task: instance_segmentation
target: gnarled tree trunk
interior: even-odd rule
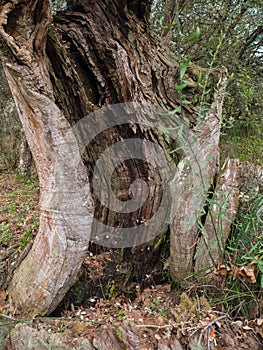
[[[180,197],[170,198],[171,202],[171,273],[175,279],[182,279],[192,267],[193,254],[197,243],[198,218],[217,167],[219,133],[225,77],[225,72],[220,72],[218,95],[204,120],[197,119],[196,106],[182,103],[181,95],[176,89],[178,78],[178,64],[172,54],[164,49],[151,35],[148,21],[150,9],[150,1],[107,0],[71,1],[66,11],[57,15],[52,24],[50,2],[34,0],[25,3],[19,0],[0,1],[0,45],[2,61],[38,171],[41,189],[40,210],[40,228],[32,249],[15,272],[9,288],[10,293],[15,303],[24,313],[45,314],[53,311],[72,284],[82,262],[90,239],[98,243],[96,239],[100,225],[120,228],[141,226],[139,243],[145,243],[150,235],[147,223],[158,211],[164,193],[159,175],[155,175],[156,165],[161,166],[158,152],[153,156],[147,144],[141,144],[140,152],[146,161],[139,161],[127,151],[127,161],[120,159],[123,167],[116,170],[111,180],[115,192],[117,198],[123,202],[131,199],[130,185],[139,178],[146,182],[149,190],[147,202],[138,209],[128,213],[119,213],[102,204],[95,195],[92,186],[93,202],[91,198],[88,178],[92,181],[94,167],[104,151],[112,144],[128,138],[143,139],[168,150],[176,146],[160,133],[156,123],[152,129],[143,118],[137,123],[133,121],[113,123],[108,128],[99,124],[103,131],[99,133],[80,151],[78,141],[79,133],[88,133],[94,126],[94,120],[90,113],[100,108],[123,102],[137,102],[158,107],[165,111],[175,110],[179,105],[186,122],[177,125],[178,137],[183,136],[184,147],[175,156],[167,156],[173,179],[169,184],[170,193]],[[198,78],[198,69],[191,67],[185,76],[191,83],[184,93],[185,98],[191,99],[200,92],[195,82]],[[74,128],[86,116],[85,122],[74,135]],[[129,246],[137,246],[138,241],[130,239]],[[93,207],[96,221],[91,228]],[[178,170],[173,174],[173,163],[178,163]],[[116,112],[112,107],[110,112],[114,119]],[[141,250],[132,247],[134,255]],[[195,164],[190,175],[188,168]],[[106,239],[105,232],[99,232]],[[154,159],[151,165],[148,159]]]
[[[1,35],[1,53],[5,72],[31,149],[35,160],[39,178],[41,191],[40,206],[41,211],[39,232],[32,248],[28,255],[15,272],[9,290],[16,305],[25,313],[44,314],[53,310],[61,300],[74,281],[87,249],[90,235],[93,207],[90,201],[89,187],[86,181],[87,176],[79,155],[76,140],[69,132],[70,126],[62,112],[55,104],[53,91],[49,78],[48,67],[45,52],[47,31],[51,22],[51,11],[49,2],[45,1],[40,4],[36,1],[30,1],[25,4],[19,1],[1,3],[1,21],[0,25]],[[68,169],[72,164],[79,167],[75,174],[69,173]],[[85,202],[91,205],[85,208],[85,216],[83,216]],[[33,22],[36,17],[37,23]]]

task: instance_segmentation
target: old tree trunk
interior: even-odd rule
[[[24,0],[0,1],[0,51],[4,68],[36,165],[41,188],[40,209],[40,227],[32,249],[16,269],[9,284],[9,293],[17,307],[25,314],[43,315],[53,311],[73,284],[87,252],[90,240],[103,245],[114,227],[133,229],[140,225],[139,236],[113,238],[108,246],[119,248],[123,246],[133,247],[129,252],[131,259],[143,251],[136,246],[156,237],[152,234],[153,226],[147,224],[163,204],[165,214],[159,219],[165,221],[168,210],[171,243],[169,264],[171,276],[179,281],[194,271],[193,258],[200,240],[198,226],[208,191],[217,172],[219,135],[223,94],[226,74],[223,69],[212,73],[217,96],[203,101],[197,98],[194,106],[183,101],[200,95],[196,81],[199,73],[197,68],[190,66],[183,79],[189,82],[183,96],[175,89],[178,82],[178,64],[172,54],[166,51],[157,40],[152,37],[149,26],[150,1],[109,0],[70,1],[67,10],[58,14],[52,19],[50,1]],[[148,186],[146,202],[138,208],[119,211],[100,202],[94,186],[89,184],[93,177],[93,169],[102,154],[112,145],[128,138],[136,139],[141,157],[133,156],[129,147],[125,152],[126,156],[108,166],[117,164],[116,171],[111,173],[107,166],[97,177],[112,176],[111,183],[118,205],[131,200],[131,183],[141,178]],[[168,111],[177,110],[182,117],[167,114],[169,122],[176,121],[172,128],[180,140],[171,140],[156,122],[149,123],[145,117],[150,113],[146,106]],[[121,106],[119,111],[114,107],[110,108],[111,122],[104,125],[100,114],[91,113],[105,107],[124,102],[142,103],[146,110],[140,104],[140,111],[134,120],[136,105]],[[168,173],[166,185],[156,171],[162,167],[163,157],[156,151],[153,155],[149,143],[166,149]],[[81,151],[77,140],[82,132],[89,133],[92,128],[93,136]],[[196,112],[199,103],[206,105],[206,112],[201,119]],[[138,181],[135,190],[144,193],[145,187]],[[154,224],[162,234],[162,223],[155,219]],[[198,269],[205,269],[204,261],[197,260]],[[107,187],[102,180],[100,192],[106,192]],[[165,186],[169,189],[166,203],[162,201],[166,194]],[[170,156],[168,151],[175,148],[179,150]],[[72,132],[72,127],[78,123],[77,133]],[[119,116],[131,113],[121,121]],[[85,123],[78,124],[85,116]],[[140,143],[142,139],[149,142]]]

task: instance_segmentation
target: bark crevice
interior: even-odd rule
[[[151,36],[147,20],[150,1],[73,1],[67,10],[57,15],[51,25],[50,1],[31,1],[27,3],[17,0],[2,6],[0,29],[1,39],[0,46],[4,67],[37,168],[41,187],[40,210],[40,228],[32,249],[15,272],[10,288],[10,293],[18,307],[26,313],[45,314],[53,310],[73,283],[86,253],[91,233],[93,205],[97,217],[107,226],[122,227],[127,219],[99,203],[94,196],[92,201],[88,180],[92,175],[96,161],[107,146],[129,138],[143,139],[160,145],[167,150],[172,146],[157,129],[146,127],[144,122],[113,126],[92,140],[81,155],[71,127],[97,109],[122,102],[140,102],[172,111],[181,104],[183,117],[188,121],[184,126],[191,140],[197,139],[197,161],[202,163],[200,179],[202,188],[199,199],[191,191],[195,185],[190,186],[183,175],[188,174],[188,165],[193,160],[180,152],[173,158],[167,155],[172,170],[172,162],[178,163],[182,184],[176,189],[183,195],[173,208],[176,218],[171,225],[171,275],[180,280],[191,265],[193,250],[196,243],[198,210],[203,207],[210,181],[217,169],[218,145],[222,103],[225,84],[225,71],[219,72],[219,93],[201,124],[195,112],[196,105],[183,105],[176,87],[178,71],[178,64],[172,54],[168,52]],[[158,153],[152,164],[135,161],[123,162],[122,167],[116,169],[112,181],[116,183],[116,197],[127,202],[130,198],[129,187],[136,178],[144,179],[150,189],[148,201],[138,212],[131,213],[128,220],[132,225],[149,219],[162,198],[160,179],[154,173],[153,168],[161,159]],[[190,86],[184,90],[185,97],[191,100],[200,91]],[[142,260],[140,246],[128,250],[135,259]],[[190,80],[196,76],[195,67],[189,67],[184,77]],[[145,145],[140,152],[146,159],[150,159],[150,150]],[[141,236],[148,237],[149,227],[145,225]],[[186,230],[188,215],[193,222],[192,226]],[[20,6],[15,16],[11,9]],[[215,156],[209,160],[211,154]]]

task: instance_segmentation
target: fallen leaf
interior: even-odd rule
[[[243,329],[246,330],[252,330],[254,329],[250,327],[246,325],[247,326],[243,326]]]
[[[242,266],[239,271],[239,274],[240,276],[248,281],[248,283],[256,283],[256,280],[253,268],[251,264],[250,266]]]
[[[210,342],[214,341],[215,337],[216,334],[214,329],[210,329],[209,336],[209,338]]]

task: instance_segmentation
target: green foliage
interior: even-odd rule
[[[159,34],[179,59],[179,64],[190,57],[193,64],[203,67],[211,68],[211,62],[213,67],[227,67],[230,77],[223,110],[224,118],[224,133],[229,134],[229,125],[238,130],[242,129],[244,120],[248,122],[251,127],[251,135],[255,129],[263,131],[263,122],[262,113],[263,107],[262,52],[262,37],[263,33],[262,20],[262,1],[258,0],[252,1],[243,0],[239,1],[232,0],[228,1],[195,1],[179,2],[155,0],[152,18],[152,26],[154,31]],[[187,83],[183,84],[179,81],[180,91],[187,87]],[[162,27],[158,20],[162,17]]]
[[[17,182],[22,184],[23,185],[33,185],[35,183],[35,179],[34,177],[26,178],[26,179],[23,177],[18,173],[17,172],[15,178]]]
[[[1,207],[0,211],[6,211],[10,214],[15,214],[16,212],[16,205],[11,203],[11,204],[6,205]]]
[[[179,73],[179,81],[181,82],[182,79],[185,74],[187,69],[189,66],[191,59],[191,57],[189,58],[188,59],[184,61]],[[178,90],[178,87],[177,88]]]
[[[221,156],[222,160],[227,157],[234,158],[238,158],[242,161],[244,161],[256,164],[263,166],[263,150],[262,137],[255,132],[255,135],[249,135],[250,133],[246,133],[246,124],[243,129],[239,130],[234,130],[230,131],[227,135],[222,135],[220,145],[221,143]]]
[[[145,307],[145,309],[147,312],[147,316],[149,316],[153,314],[158,314],[163,317],[167,317],[168,313],[169,315],[169,310],[167,310],[167,306],[165,304],[163,299],[159,298],[153,300],[151,305],[148,309],[148,307]]]
[[[34,237],[33,232],[34,227],[29,227],[28,229],[27,227],[25,234],[21,237],[20,242],[20,248],[24,248],[28,243],[32,241],[33,237]]]
[[[193,42],[197,41],[200,37],[201,31],[200,33],[200,29],[201,28],[197,27],[193,35],[189,37],[186,37],[188,41]]]
[[[10,229],[9,224],[2,224],[0,227],[0,245],[8,245],[12,240],[12,234]]]
[[[130,317],[127,315],[125,315],[125,311],[126,312],[124,309],[120,309],[122,310],[119,310],[119,314],[118,319],[120,321],[126,320]]]
[[[262,315],[263,309],[260,310],[260,297],[263,286],[263,195],[259,193],[254,194],[249,192],[241,198],[242,207],[241,205],[237,221],[233,225],[233,231],[228,241],[227,245],[223,247],[224,260],[222,260],[226,268],[225,272],[225,276],[222,280],[221,291],[213,296],[209,295],[211,305],[221,307],[223,311],[228,313],[232,316],[250,318],[256,307],[258,315]]]
[[[243,202],[246,202],[240,210],[239,218],[238,219],[234,226],[234,231],[231,237],[228,248],[232,256],[235,260],[236,264],[240,266],[253,262],[259,267],[261,272],[261,266],[263,259],[263,194],[256,194],[254,197],[250,198],[250,192],[247,194],[243,194]]]
[[[201,121],[205,116],[207,109],[207,103],[211,103],[210,96],[212,96],[210,77],[214,75],[214,68],[225,66],[228,70],[229,77],[223,112],[223,118],[221,142],[221,163],[228,156],[253,163],[263,165],[263,150],[262,141],[263,123],[262,112],[263,108],[262,53],[262,41],[263,29],[260,18],[262,11],[261,1],[248,2],[244,0],[240,1],[191,1],[180,3],[159,0],[155,2],[153,17],[153,28],[170,47],[178,59],[178,84],[176,88],[180,97],[180,106],[174,110],[173,114],[182,115],[184,105],[192,102],[183,96],[189,87],[193,87],[193,82],[187,80],[187,74],[195,65],[207,68],[200,72],[194,86],[200,88],[195,94],[201,93],[201,97],[195,100],[196,113]],[[214,226],[216,237],[215,247],[219,252],[220,259],[230,270],[223,279],[220,292],[211,298],[211,292],[208,296],[212,305],[222,306],[222,310],[236,316],[249,316],[258,299],[260,290],[263,286],[263,241],[262,196],[258,193],[242,210],[238,217],[238,221],[232,224],[234,228],[231,237],[226,247],[224,240],[223,221],[227,220],[228,216],[226,203],[220,203],[212,199],[207,199],[207,204],[218,207],[217,216],[217,227]],[[249,272],[249,266],[253,266],[256,280],[252,282],[244,276],[234,271],[241,271],[242,267]],[[207,242],[207,233],[204,226],[200,220],[199,227],[212,262],[211,248]],[[158,13],[162,16],[162,27],[158,26]],[[196,251],[195,258],[202,253],[200,249]],[[179,150],[171,150],[171,154]]]
[[[108,297],[111,298],[116,294],[116,287],[114,281],[114,280],[109,279],[107,284],[105,288],[105,292]]]
[[[115,332],[117,336],[121,341],[123,337],[123,336],[121,331],[118,329],[116,329]]]

